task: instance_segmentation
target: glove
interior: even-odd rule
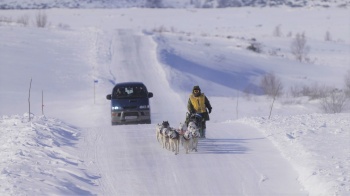
[[[209,115],[211,113],[212,109],[213,108],[208,108],[209,112]]]

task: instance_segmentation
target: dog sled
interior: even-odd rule
[[[190,122],[194,122],[199,130],[200,136],[202,138],[206,137],[205,136],[203,124],[205,120],[202,116],[201,114],[197,113],[191,113],[187,112],[186,115],[186,126],[187,124],[187,127]]]

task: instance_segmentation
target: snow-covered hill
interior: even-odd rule
[[[58,8],[123,8],[138,7],[161,8],[214,8],[237,7],[245,7],[249,6],[256,7],[274,7],[278,6],[299,7],[348,7],[350,4],[349,0],[315,0],[311,1],[299,0],[228,0],[120,0],[116,1],[110,0],[0,0],[0,9],[35,9]]]
[[[341,195],[350,195],[349,161],[350,149],[349,142],[350,124],[349,107],[345,107],[342,114],[324,114],[320,104],[322,99],[311,99],[307,96],[291,96],[291,87],[305,88],[318,86],[344,89],[344,77],[350,68],[348,25],[349,11],[342,8],[298,9],[282,8],[175,9],[51,9],[45,11],[48,21],[46,28],[37,28],[35,22],[38,10],[0,10],[0,39],[0,195]],[[207,139],[199,141],[198,151],[185,154],[182,147],[179,156],[162,148],[155,138],[155,125],[167,119],[174,128],[184,120],[187,100],[192,86],[199,84],[214,108],[207,126]],[[104,98],[110,92],[114,84],[123,81],[143,81],[154,96],[151,100],[152,125],[110,126],[110,103]],[[269,115],[272,99],[250,90],[259,87],[259,82],[265,74],[273,71],[282,81],[285,93],[275,101],[270,120]],[[306,33],[310,61],[298,62],[290,52],[291,42],[300,31]],[[248,49],[253,40],[260,43],[263,50],[258,54]],[[33,119],[28,123],[28,91],[31,78],[31,115]],[[26,26],[21,19],[25,16],[30,21]],[[275,35],[276,26],[280,31],[280,36]],[[331,39],[324,39],[329,31]]]

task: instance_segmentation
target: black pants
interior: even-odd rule
[[[202,122],[202,129],[206,129],[206,121],[204,119]]]

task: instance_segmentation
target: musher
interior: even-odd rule
[[[190,114],[196,113],[201,115],[203,119],[202,124],[202,130],[201,137],[203,138],[207,137],[205,136],[206,132],[206,121],[209,121],[209,114],[211,113],[212,109],[211,105],[208,99],[201,91],[200,87],[198,85],[193,87],[192,92],[189,97],[187,108]],[[190,122],[189,121],[189,116],[186,117],[186,123]]]

